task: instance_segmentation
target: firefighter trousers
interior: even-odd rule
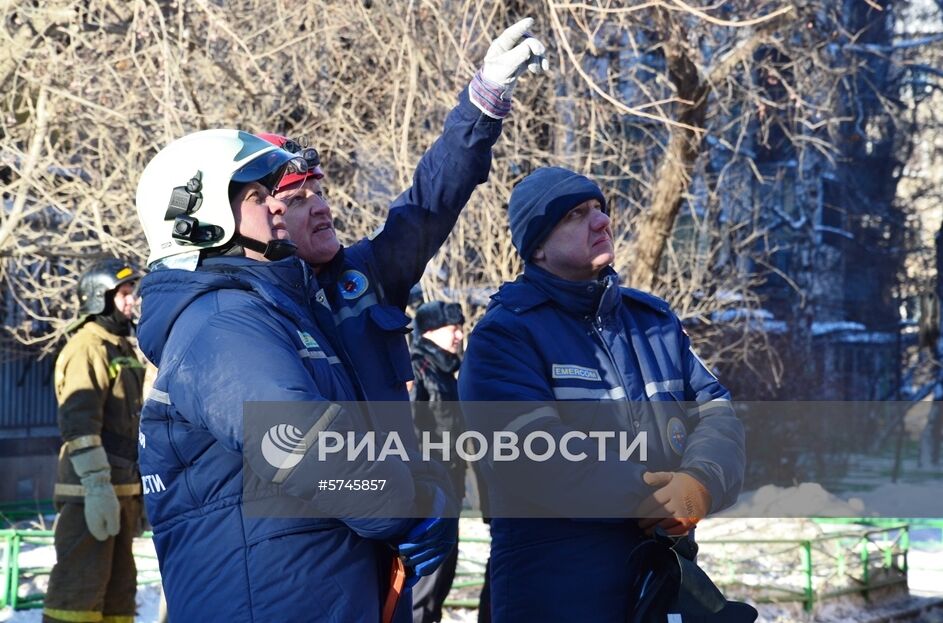
[[[134,619],[137,577],[132,548],[134,537],[140,532],[142,507],[140,496],[120,497],[121,514],[120,533],[103,541],[96,540],[87,529],[84,514],[84,504],[72,502],[62,504],[56,522],[54,533],[57,562],[52,570],[44,604],[43,623],[77,622],[82,623],[132,623]]]

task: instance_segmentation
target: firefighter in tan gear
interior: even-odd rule
[[[79,280],[81,326],[66,345],[56,361],[55,376],[59,428],[64,441],[60,454],[54,497],[59,514],[55,528],[57,563],[52,570],[44,606],[43,621],[131,623],[135,614],[136,571],[131,545],[141,526],[141,480],[137,465],[137,447],[144,370],[129,340],[135,298],[134,285],[141,275],[127,264],[114,258],[94,264]]]

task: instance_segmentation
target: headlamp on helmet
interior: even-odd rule
[[[321,160],[319,152],[313,147],[308,146],[306,138],[292,139],[278,134],[266,133],[259,133],[258,137],[295,155],[304,162],[304,167],[287,171],[278,182],[276,190],[280,190],[304,181],[310,177],[319,180],[323,178],[324,174],[321,168]]]

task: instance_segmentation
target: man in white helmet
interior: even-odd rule
[[[338,402],[359,400],[355,383],[320,327],[326,322],[309,303],[319,287],[309,266],[295,258],[285,225],[286,204],[271,193],[285,172],[302,170],[296,156],[254,136],[234,130],[209,130],[188,135],[163,148],[144,169],[137,190],[137,210],[150,247],[150,274],[141,282],[142,312],[138,335],[142,351],[160,369],[143,408],[139,452],[145,502],[152,526],[171,621],[379,621],[396,547],[407,541],[424,564],[446,556],[456,536],[442,525],[414,518],[446,496],[434,481],[415,477],[403,460],[395,456],[384,461],[320,463],[316,451],[322,431],[363,434],[370,426],[363,413]],[[282,423],[267,429],[282,446],[265,445],[268,437],[255,437],[247,403],[269,402]],[[385,491],[344,496],[318,487],[320,478],[383,480]],[[286,496],[297,502],[293,515],[277,517],[247,510],[276,504]],[[407,606],[398,620],[409,620]]]

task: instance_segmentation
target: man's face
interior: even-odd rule
[[[243,186],[233,200],[232,207],[237,231],[242,235],[264,243],[277,239],[281,240],[290,239],[285,220],[286,207],[284,203],[273,196],[265,186],[254,181]],[[266,261],[263,254],[246,248],[245,253],[246,257],[253,259]]]
[[[453,354],[457,353],[464,337],[462,325],[450,324],[423,333],[423,337],[431,341],[444,350]]]
[[[129,320],[133,317],[137,300],[135,293],[135,282],[124,282],[115,290],[114,299],[114,305],[115,309]]]
[[[574,281],[591,280],[597,277],[601,269],[609,265],[614,259],[614,251],[610,219],[602,210],[598,200],[591,199],[576,206],[567,213],[533,254],[533,260],[536,265],[561,278]]]
[[[316,272],[336,255],[340,247],[333,225],[333,219],[330,207],[325,197],[320,181],[313,177],[308,177],[304,182],[295,184],[277,192],[275,196],[287,204],[286,223],[292,241],[298,246],[297,255],[310,264]]]

